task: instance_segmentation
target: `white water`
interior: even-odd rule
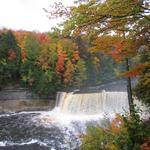
[[[128,99],[127,94],[126,92],[109,92],[101,91],[103,92],[91,93],[75,93],[71,92],[69,93],[63,92],[59,92],[57,93],[56,102],[56,106],[52,111],[48,112],[42,112],[40,116],[33,118],[33,121],[40,125],[46,126],[47,127],[52,125],[50,124],[53,124],[64,127],[65,126],[69,127],[70,130],[77,130],[74,132],[79,133],[77,128],[74,128],[74,124],[78,125],[82,129],[79,131],[85,132],[87,122],[90,122],[95,121],[100,123],[105,120],[105,122],[108,118],[110,121],[113,117],[114,118],[116,113],[125,113],[129,111]]]
[[[33,139],[29,140],[31,141],[20,143],[11,142],[5,141],[0,141],[0,146],[2,147],[9,146],[7,145],[12,146],[16,145],[19,146],[24,145],[28,145],[36,143],[38,143],[41,147],[42,145],[45,146],[47,145],[45,143],[40,141],[41,140]]]
[[[30,137],[29,139],[17,141],[16,142],[9,140],[11,141],[4,140],[0,142],[0,146],[4,147],[9,145],[10,146],[17,145],[21,146],[22,145],[28,145],[36,143],[40,145],[51,147],[51,150],[55,150],[58,149],[55,144],[60,142],[59,149],[72,150],[79,147],[81,143],[78,135],[86,132],[86,126],[90,124],[91,125],[99,125],[102,127],[106,127],[115,116],[116,113],[124,113],[129,112],[128,97],[126,92],[109,92],[101,91],[103,92],[91,93],[77,93],[69,92],[71,93],[62,92],[58,92],[56,100],[56,104],[55,108],[51,111],[47,112],[40,111],[36,112],[24,112],[9,114],[4,114],[0,115],[0,119],[4,117],[7,118],[11,117],[13,118],[17,117],[19,118],[26,116],[28,120],[28,125],[30,128],[30,123],[35,125],[34,129],[35,128],[40,129],[37,127],[44,127],[44,130],[42,129],[43,133],[46,129],[51,129],[55,131],[61,130],[57,133],[48,130],[49,134],[55,136],[49,139],[45,134],[45,137],[41,139],[41,134],[37,136]],[[31,115],[29,114],[36,113],[37,115],[30,117],[30,121],[27,117]],[[25,127],[23,122],[22,126],[20,121],[19,124],[20,128]],[[33,131],[33,135],[38,132]],[[71,147],[70,145],[71,142]]]
[[[128,100],[127,92],[109,92],[101,91],[103,92],[91,93],[77,93],[69,92],[71,93],[62,92],[58,92],[56,102],[57,107],[59,108],[61,113],[75,115],[94,115],[108,113],[122,113],[126,111],[127,112],[129,111],[129,107]]]

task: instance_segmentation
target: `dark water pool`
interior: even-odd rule
[[[78,138],[74,132],[70,130],[67,126],[63,126],[63,127],[59,124],[53,123],[49,123],[48,126],[44,126],[33,121],[32,122],[33,118],[37,117],[41,114],[37,112],[32,112],[28,113],[21,113],[5,114],[1,114],[0,117],[0,150],[75,150],[79,149],[79,147],[80,143]]]

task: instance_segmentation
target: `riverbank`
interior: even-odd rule
[[[53,109],[55,105],[55,101],[53,100],[48,100],[38,99],[28,100],[24,100],[18,99],[20,100],[0,100],[0,110],[1,114],[3,111],[3,113],[8,112],[12,112],[27,111],[42,111],[40,110],[44,111],[51,110]]]

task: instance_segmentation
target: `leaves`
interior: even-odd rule
[[[65,59],[65,54],[61,51],[59,50],[61,49],[58,49],[59,53],[58,51],[58,60],[56,66],[56,71],[58,74],[63,72],[64,71],[64,67],[65,61],[64,63]]]
[[[59,34],[56,36],[52,34],[21,31],[13,31],[14,34],[17,40],[16,45],[20,46],[21,52],[21,64],[18,66],[15,64],[18,60],[18,55],[17,48],[13,47],[14,45],[11,48],[11,43],[4,43],[4,46],[0,45],[0,47],[4,47],[8,45],[10,46],[6,49],[3,49],[4,53],[1,53],[0,58],[1,56],[0,64],[2,64],[3,68],[0,68],[0,71],[4,71],[5,68],[9,68],[9,70],[15,70],[15,66],[20,67],[19,68],[19,78],[23,83],[26,86],[32,90],[32,91],[41,95],[48,96],[52,92],[56,92],[56,90],[64,87],[80,85],[84,80],[83,76],[86,74],[85,69],[85,65],[79,65],[80,59],[80,54],[78,50],[78,45],[70,39],[64,38],[60,38]],[[3,77],[0,76],[0,80],[3,80]],[[76,75],[76,77],[73,76]]]
[[[79,60],[80,59],[79,52],[80,51],[75,51],[73,54],[73,56],[72,61],[75,62]]]
[[[142,71],[146,68],[146,64],[139,64],[138,66],[133,69],[129,71],[124,73],[123,75],[127,77],[135,77],[139,75],[139,73],[140,75]]]
[[[19,76],[20,58],[20,50],[18,46],[14,35],[12,31],[8,30],[1,30],[0,35],[0,85],[6,85],[6,84],[17,80],[17,76]]]
[[[66,69],[63,76],[64,78],[64,82],[65,84],[69,82],[70,82],[70,81],[72,78],[74,70],[74,66],[71,61],[67,61],[66,65]]]
[[[9,49],[8,52],[8,60],[11,61],[15,60],[16,58],[16,53],[13,49]]]
[[[42,44],[50,44],[51,40],[49,36],[43,33],[35,33],[36,38],[37,38],[41,45]]]
[[[138,111],[135,111],[132,115],[126,116],[128,115],[122,116],[118,114],[117,113],[115,118],[114,118],[110,124],[110,126],[106,128],[101,128],[100,126],[96,126],[96,127],[91,126],[87,128],[87,133],[81,136],[82,143],[81,148],[83,150],[141,150],[148,149],[149,147],[148,143],[149,139],[149,134],[147,134],[147,132],[149,133],[149,125],[148,123],[146,127],[144,124],[145,124],[144,121],[140,120],[140,116],[138,115]]]

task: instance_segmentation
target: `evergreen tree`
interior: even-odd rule
[[[20,68],[21,59],[20,54],[20,49],[17,44],[15,37],[11,31],[2,31],[0,34],[0,81],[1,85],[5,84],[7,82],[8,84],[8,80],[11,81],[15,81],[19,78],[20,74],[19,70]]]

